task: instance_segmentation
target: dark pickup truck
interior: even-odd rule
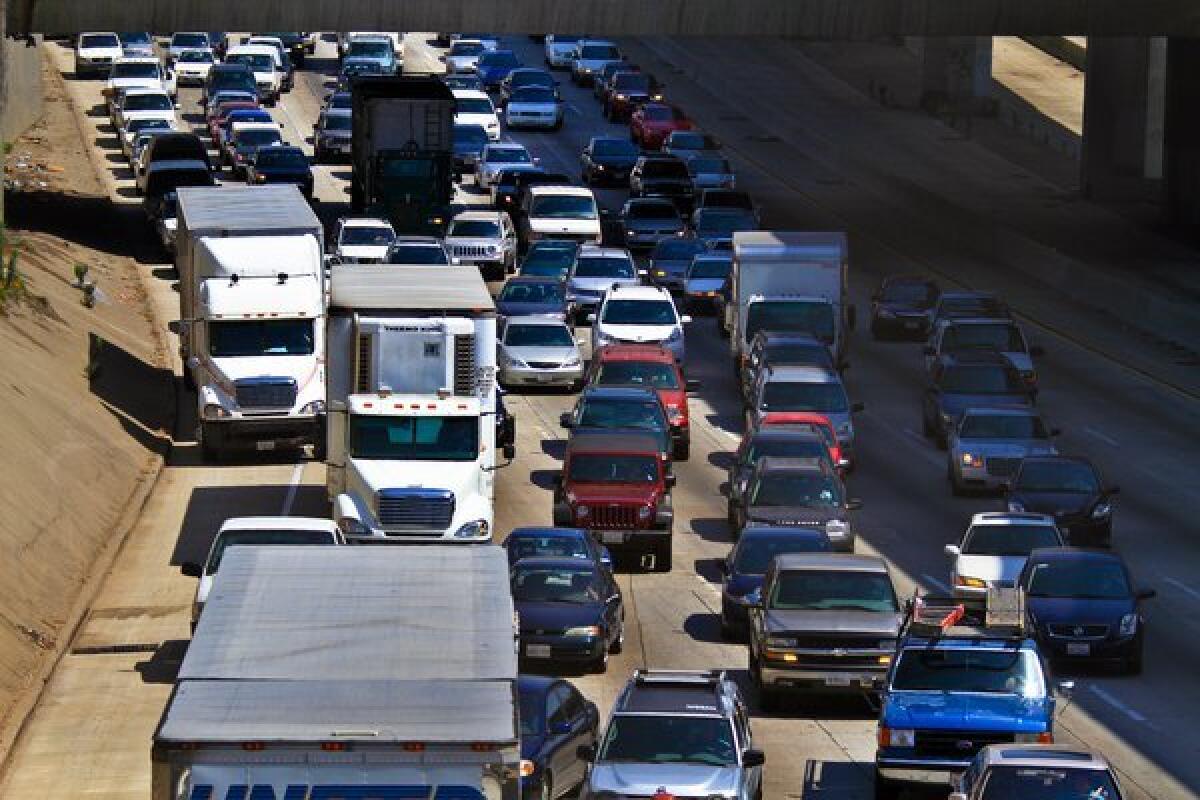
[[[758,690],[760,706],[769,711],[777,706],[783,691],[850,693],[875,693],[883,688],[895,648],[902,617],[886,562],[880,557],[823,553],[791,553],[777,556],[768,567],[761,590],[745,599],[750,610],[749,673]]]

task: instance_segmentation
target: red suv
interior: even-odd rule
[[[630,117],[630,134],[632,140],[646,150],[657,150],[670,133],[677,130],[692,130],[693,124],[683,111],[677,107],[662,103],[647,103],[633,112]]]
[[[672,353],[663,346],[647,344],[612,344],[603,346],[593,354],[586,379],[589,386],[625,386],[649,388],[655,390],[666,412],[669,424],[678,431],[674,438],[672,456],[674,460],[687,460],[690,453],[690,419],[687,392],[700,389],[700,381],[686,380]]]
[[[671,571],[673,514],[670,492],[676,481],[659,449],[659,441],[652,435],[620,431],[612,433],[573,433],[568,443],[562,473],[556,480],[553,510],[554,526],[588,528],[609,550],[641,553],[642,565],[663,572]]]

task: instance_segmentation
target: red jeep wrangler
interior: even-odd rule
[[[639,433],[618,432],[614,433],[574,433],[568,442],[562,474],[556,479],[553,512],[554,526],[588,528],[608,549],[641,552],[643,565],[662,572],[671,571],[673,514],[670,494],[676,480],[654,436]]]
[[[658,395],[666,412],[669,424],[679,429],[673,443],[673,460],[686,461],[690,453],[690,419],[687,393],[700,389],[699,381],[685,379],[681,368],[670,351],[661,345],[651,344],[610,344],[602,347],[593,353],[586,378],[587,386],[633,386],[653,389]]]

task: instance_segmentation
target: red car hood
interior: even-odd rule
[[[657,484],[608,483],[577,483],[568,485],[567,490],[569,496],[574,498],[574,502],[581,504],[616,503],[634,505],[644,505],[657,501],[661,490]]]

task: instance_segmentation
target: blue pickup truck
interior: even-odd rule
[[[985,603],[959,599],[923,597],[914,599],[909,609],[882,697],[876,757],[875,788],[876,800],[897,798],[905,784],[947,784],[953,775],[966,769],[983,746],[1019,742],[1052,743],[1055,700],[1049,672],[1033,638],[1026,633],[1023,611],[1015,610],[1008,625],[989,622]],[[1066,682],[1058,688],[1067,691],[1072,687]]]

